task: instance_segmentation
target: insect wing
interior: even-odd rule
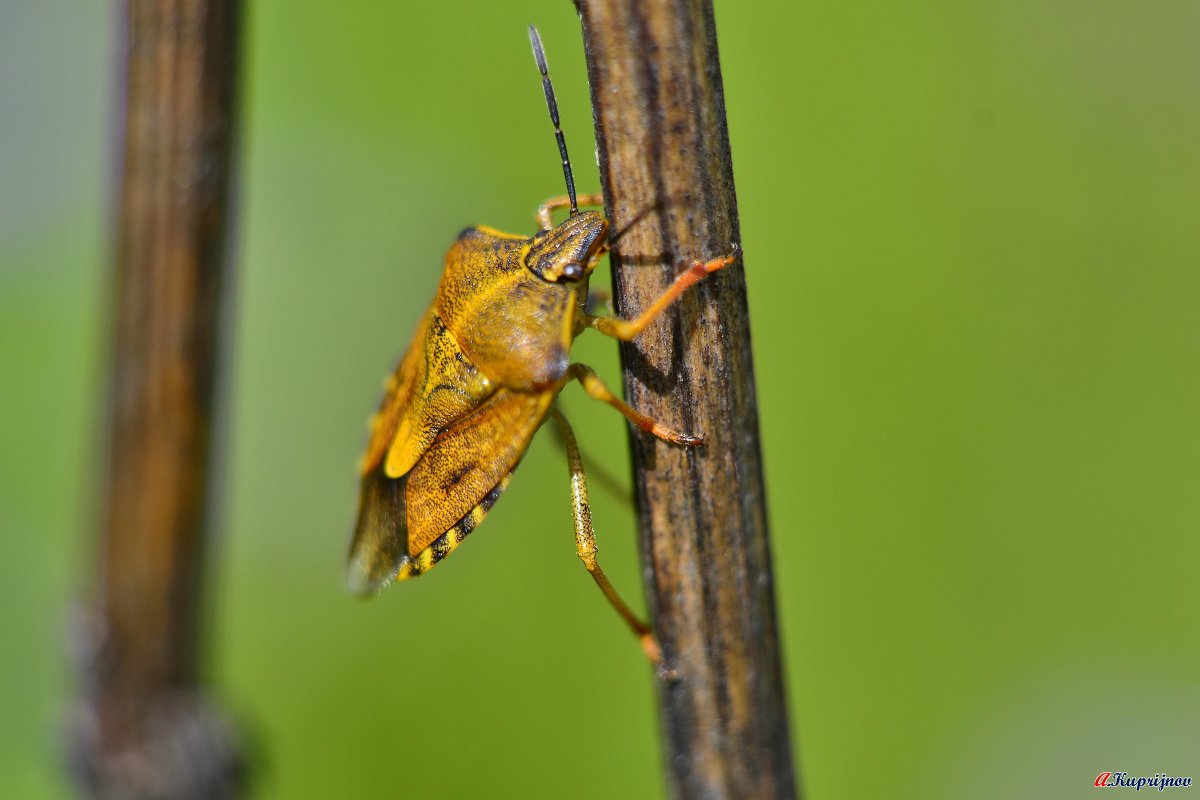
[[[433,312],[429,312],[423,317],[410,341],[408,349],[400,364],[387,383],[380,407],[372,419],[370,438],[360,466],[360,473],[365,476],[379,466],[394,441],[400,422],[413,400],[417,390],[417,384],[423,365],[424,330],[428,325]]]
[[[405,555],[407,543],[405,501],[405,478],[388,478],[384,471],[383,459],[395,436],[400,420],[413,399],[422,355],[423,330],[427,324],[427,318],[423,318],[400,365],[388,381],[380,408],[372,419],[370,438],[360,466],[362,478],[358,516],[348,558],[346,581],[351,592],[365,596],[379,591],[392,579]]]
[[[386,476],[380,465],[363,477],[355,534],[351,545],[346,576],[347,587],[355,594],[365,596],[376,593],[390,582],[406,557],[407,536],[405,491],[406,477],[395,479]]]
[[[406,505],[408,556],[416,556],[469,513],[517,466],[537,428],[545,417],[554,397],[554,392],[523,393],[500,389],[477,409],[455,423],[440,435],[407,476]]]

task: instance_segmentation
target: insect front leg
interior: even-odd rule
[[[535,216],[541,229],[548,230],[554,227],[552,214],[555,210],[572,207],[570,197],[565,195],[548,199],[539,206]],[[579,195],[578,200],[578,206],[603,206],[604,202],[603,195],[599,193]]]
[[[679,433],[661,425],[651,418],[637,411],[624,402],[607,387],[593,369],[581,363],[574,363],[569,366],[568,373],[569,377],[578,381],[590,397],[606,404],[617,410],[638,428],[668,442],[691,446],[703,444],[703,437]]]
[[[623,341],[629,341],[638,335],[658,316],[685,292],[705,277],[733,263],[740,255],[740,249],[735,246],[731,254],[705,262],[693,261],[688,268],[677,276],[672,284],[641,314],[633,320],[626,320],[610,316],[597,317],[589,316],[586,321],[589,326],[607,335]]]
[[[612,586],[598,563],[597,550],[591,516],[586,479],[582,457],[571,426],[556,407],[551,412],[560,430],[566,450],[571,484],[574,526],[576,537],[577,554],[609,602],[637,636],[644,652],[663,678],[673,677],[674,673],[666,667],[659,645],[649,625],[637,617]]]

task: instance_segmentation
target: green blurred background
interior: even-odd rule
[[[797,755],[811,798],[1085,798],[1098,771],[1200,773],[1200,618],[1196,587],[1200,518],[1200,269],[1200,3],[992,1],[975,3],[718,3],[717,19],[746,255],[780,612]],[[531,232],[535,204],[561,189],[561,176],[523,26],[536,20],[545,39],[582,190],[597,187],[579,26],[570,2],[414,3],[391,9],[359,2],[252,2],[245,31],[244,131],[219,522],[210,600],[210,674],[224,699],[256,731],[268,759],[256,797],[661,797],[661,770],[650,671],[574,557],[564,460],[550,436],[539,436],[501,505],[449,565],[363,605],[342,591],[341,568],[356,497],[355,465],[380,387],[434,289],[446,245],[469,222]],[[66,797],[56,737],[72,684],[65,657],[67,608],[86,588],[94,511],[114,153],[115,7],[59,1],[5,5],[0,16],[0,605],[0,795],[16,798]],[[640,601],[632,512],[615,490],[593,490],[602,556],[615,583]],[[571,387],[563,397],[589,458],[628,484],[624,423]],[[577,354],[618,384],[616,348],[600,336],[583,336]]]

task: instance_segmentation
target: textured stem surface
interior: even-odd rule
[[[660,715],[670,793],[677,798],[767,799],[796,797],[773,589],[744,273],[740,261],[705,279],[622,350],[627,398],[635,408],[674,430],[703,433],[707,443],[703,448],[678,447],[637,432],[632,437],[643,561],[651,613],[668,665],[678,672],[678,681],[659,683]],[[615,234],[613,264],[617,312],[630,318],[649,305],[688,263],[731,254],[740,237],[712,6],[708,0],[579,0],[606,206]]]

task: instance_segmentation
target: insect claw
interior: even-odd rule
[[[654,666],[657,677],[661,680],[668,683],[676,682],[679,678],[678,672],[667,665],[656,638],[652,632],[648,631],[641,635],[640,639],[643,650]]]
[[[639,640],[643,650],[647,657],[654,665],[656,674],[660,680],[667,682],[673,682],[679,679],[678,673],[666,664],[661,649],[653,632],[648,630],[639,635]]]

